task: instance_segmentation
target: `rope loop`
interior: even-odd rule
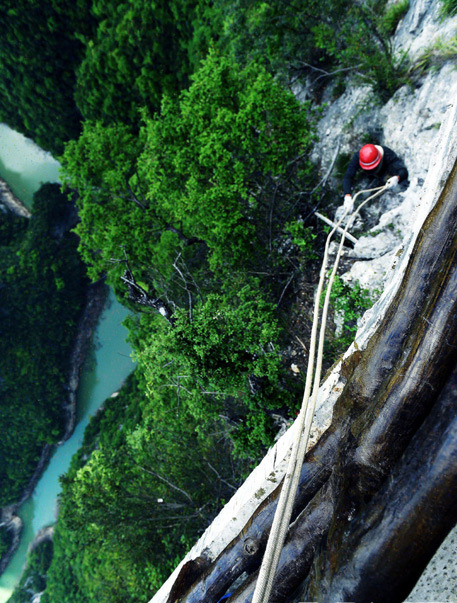
[[[316,367],[314,359],[316,354],[317,331],[319,324],[319,308],[327,269],[330,241],[347,216],[347,210],[329,233],[326,241],[314,306],[312,327],[305,387],[301,409],[294,425],[295,432],[292,449],[287,468],[283,481],[281,492],[267,544],[253,595],[252,603],[268,603],[281,553],[289,526],[299,480],[301,469],[308,444],[311,427],[320,384],[325,333],[331,291],[338,267],[346,235],[360,211],[365,205],[388,189],[387,184],[380,187],[358,191],[353,198],[354,203],[360,194],[367,193],[374,193],[364,200],[354,212],[349,215],[343,231],[328,283],[322,313],[316,362]]]

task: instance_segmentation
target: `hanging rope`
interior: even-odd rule
[[[316,365],[314,370],[314,361],[319,320],[319,308],[326,274],[330,243],[333,236],[347,216],[347,210],[333,228],[327,237],[314,306],[312,327],[304,395],[300,412],[294,427],[295,431],[292,450],[285,475],[283,480],[281,492],[253,596],[252,603],[268,603],[283,546],[289,526],[302,466],[308,444],[311,427],[320,384],[325,331],[331,291],[337,270],[347,232],[364,205],[384,192],[389,187],[385,185],[377,188],[361,190],[353,198],[354,202],[361,193],[374,193],[362,202],[358,208],[350,215],[344,228],[329,280],[323,305]]]

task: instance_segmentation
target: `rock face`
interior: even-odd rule
[[[11,507],[8,507],[1,509],[0,520],[0,527],[5,528],[12,534],[12,541],[9,549],[0,561],[0,575],[4,571],[18,547],[19,546],[23,525],[22,521],[19,517],[15,515],[15,509]]]
[[[349,256],[357,260],[344,277],[348,280],[356,280],[369,289],[384,288],[393,274],[392,270],[414,233],[415,218],[424,194],[424,183],[430,171],[436,170],[436,180],[443,176],[439,162],[441,155],[435,155],[435,143],[439,131],[452,104],[457,98],[457,73],[453,64],[445,64],[439,71],[430,73],[423,78],[412,93],[407,87],[401,88],[379,112],[369,108],[369,91],[362,88],[349,91],[331,107],[319,126],[323,143],[320,152],[323,157],[336,142],[339,134],[342,148],[349,153],[367,130],[362,117],[354,119],[354,128],[347,132],[345,126],[351,116],[350,107],[358,106],[367,120],[368,128],[378,135],[379,142],[393,148],[404,159],[410,174],[410,185],[407,190],[394,197],[380,213],[379,220],[371,229],[375,236],[361,237]],[[414,3],[397,30],[394,43],[398,50],[408,50],[411,59],[418,59],[424,51],[439,40],[444,41],[456,35],[457,18],[447,20],[443,23],[439,21],[439,3],[429,0],[419,0]],[[451,601],[457,590],[457,569],[455,563],[457,548],[457,528],[452,531],[439,549],[408,598],[407,602],[422,601]],[[449,131],[448,143],[451,151],[454,138]],[[374,315],[377,311],[375,306],[367,315]]]
[[[452,64],[444,64],[436,71],[428,73],[418,81],[415,88],[402,87],[384,107],[379,107],[369,88],[349,86],[341,97],[330,103],[318,126],[320,141],[314,148],[314,159],[323,174],[327,173],[338,145],[341,152],[353,154],[365,141],[368,133],[376,142],[393,148],[404,160],[410,174],[410,184],[406,190],[395,190],[386,194],[363,214],[359,227],[358,242],[345,256],[353,264],[342,278],[357,280],[366,288],[384,290],[379,300],[361,320],[355,342],[344,356],[348,359],[355,350],[364,350],[389,307],[400,285],[421,226],[434,206],[453,167],[457,157],[457,72]],[[181,570],[196,560],[201,564],[214,560],[233,538],[250,525],[248,518],[263,505],[282,477],[294,432],[293,426],[275,445],[227,505],[150,603],[161,603],[169,600],[169,593]],[[440,37],[450,38],[457,29],[457,18],[445,20],[444,26],[438,19],[439,4],[431,0],[416,0],[397,29],[394,44],[399,51],[408,49],[412,58],[416,61],[426,48]],[[443,581],[439,571],[446,571],[446,582],[457,581],[452,543],[457,539],[451,535],[426,570],[408,601],[446,600],[446,585],[437,588]],[[344,388],[340,362],[321,386],[310,445],[318,441],[331,422],[333,406]],[[446,550],[452,554],[449,559],[444,554]],[[341,183],[334,181],[335,189]]]
[[[360,148],[367,133],[372,133],[374,142],[391,147],[404,161],[408,170],[410,183],[405,191],[394,191],[386,193],[364,213],[365,221],[372,225],[358,238],[358,242],[346,256],[354,260],[354,264],[345,277],[349,280],[357,280],[365,287],[372,290],[384,287],[396,257],[412,236],[417,211],[421,211],[420,207],[424,183],[433,161],[432,150],[442,123],[453,99],[457,98],[457,73],[452,64],[446,64],[438,72],[428,74],[413,92],[406,86],[400,89],[381,109],[376,110],[370,107],[370,91],[366,88],[350,89],[339,99],[333,103],[321,121],[318,128],[320,139],[314,150],[314,159],[325,158],[322,162],[322,170],[327,169],[333,149],[339,144],[342,152],[351,153]],[[360,111],[351,128],[346,128],[353,114]],[[335,189],[341,183],[334,181]],[[364,229],[363,221],[359,228]]]
[[[11,190],[8,185],[4,180],[0,179],[0,208],[2,205],[4,206],[14,213],[20,216],[30,218],[31,214],[30,212],[14,194]]]
[[[442,21],[440,15],[441,7],[441,3],[434,0],[416,0],[411,3],[411,7],[397,28],[394,41],[394,47],[397,52],[406,51],[411,59],[416,60],[422,56],[425,50],[430,48],[439,41],[444,43],[455,36],[456,24],[455,18]]]

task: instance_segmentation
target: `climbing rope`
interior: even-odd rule
[[[281,553],[289,526],[302,466],[308,444],[311,427],[320,384],[325,331],[331,291],[337,270],[347,232],[364,205],[384,192],[389,187],[385,185],[377,188],[362,190],[356,193],[353,198],[354,203],[361,193],[374,193],[362,202],[359,206],[349,217],[342,233],[340,242],[329,279],[322,311],[316,366],[314,371],[314,361],[319,320],[319,309],[327,268],[330,242],[335,232],[341,230],[340,226],[347,217],[348,209],[333,228],[327,237],[314,306],[312,327],[304,394],[301,409],[295,424],[295,434],[293,440],[293,445],[273,522],[253,595],[252,603],[268,603]]]

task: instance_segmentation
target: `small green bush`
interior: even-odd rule
[[[447,60],[456,60],[457,56],[457,35],[447,40],[439,38],[430,46],[424,49],[423,53],[411,67],[411,74],[419,76],[430,70],[438,70]]]
[[[382,18],[382,26],[387,35],[393,35],[395,31],[400,20],[405,16],[409,9],[410,5],[409,0],[400,0],[399,2],[387,8]]]
[[[453,16],[457,14],[457,0],[441,0],[442,7],[441,8],[441,13],[443,17],[448,17]]]
[[[324,361],[327,366],[331,365],[341,354],[345,352],[354,339],[357,329],[357,322],[366,310],[370,308],[379,297],[381,292],[378,289],[371,292],[367,289],[362,288],[358,280],[350,284],[342,280],[340,277],[336,276],[331,292],[330,301],[334,316],[338,316],[342,324],[341,332],[337,336],[328,333],[324,353]]]
[[[293,221],[285,225],[286,234],[290,234],[293,244],[297,250],[297,256],[301,264],[316,260],[318,257],[313,243],[317,236],[310,227],[305,227],[303,221],[297,220],[299,221]]]

